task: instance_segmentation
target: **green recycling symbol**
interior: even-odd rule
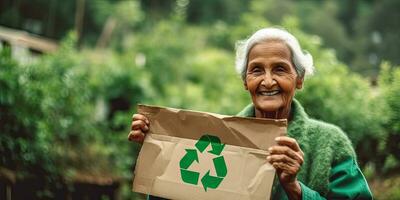
[[[217,176],[210,176],[210,170],[208,170],[206,174],[201,178],[201,182],[206,192],[208,188],[216,189],[220,184],[223,180],[227,173],[227,169],[224,157],[220,155],[226,144],[222,144],[219,138],[215,136],[209,135],[203,135],[197,142],[195,145],[196,149],[185,149],[186,153],[180,161],[180,169],[182,181],[186,183],[197,185],[199,180],[200,174],[199,172],[192,171],[188,170],[188,169],[194,161],[199,162],[197,150],[203,153],[206,148],[210,145],[212,149],[208,151],[208,152],[217,156],[218,157],[213,158],[213,162],[214,166]]]

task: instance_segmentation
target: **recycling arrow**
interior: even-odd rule
[[[213,158],[213,163],[217,176],[211,176],[209,169],[206,174],[201,178],[201,182],[205,191],[209,188],[216,189],[221,183],[228,172],[225,161],[224,156],[220,156],[221,153],[225,146],[218,137],[206,134],[202,136],[195,145],[196,149],[186,149],[186,154],[182,158],[179,163],[182,181],[186,183],[197,185],[200,176],[199,172],[188,170],[194,161],[199,162],[197,153],[197,149],[202,154],[210,144],[212,149],[207,152],[219,157]]]
[[[210,170],[202,177],[201,181],[205,191],[207,191],[207,187],[208,188],[216,189],[219,186],[223,179],[222,177],[217,177],[209,175],[210,171]]]
[[[181,176],[182,180],[186,183],[197,185],[200,174],[198,172],[194,172],[189,170],[182,169],[180,170],[181,172]]]
[[[186,154],[185,155],[180,161],[180,168],[187,169],[188,169],[191,164],[195,161],[199,162],[197,152],[195,149],[184,149],[186,150]]]
[[[197,184],[199,177],[199,173],[188,170],[187,170],[194,161],[195,161],[199,162],[197,153],[196,149],[184,149],[186,150],[186,154],[184,156],[180,161],[181,175],[183,181],[190,184]]]
[[[223,156],[219,156],[221,157],[214,158],[213,161],[216,171],[217,176],[220,177],[225,177],[227,173],[227,169],[224,158]]]
[[[195,145],[197,149],[201,152],[202,152],[206,149],[209,144],[211,144],[212,150],[208,151],[208,152],[213,154],[216,155],[220,155],[225,145],[226,144],[222,144],[219,138],[215,136],[209,135],[203,135]]]

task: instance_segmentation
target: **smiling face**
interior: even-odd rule
[[[256,117],[271,118],[289,118],[290,107],[296,88],[301,89],[304,80],[298,76],[291,60],[291,51],[282,41],[276,40],[268,40],[253,46],[249,53],[246,74],[246,78],[244,83],[246,90],[248,90],[251,96],[256,112]]]

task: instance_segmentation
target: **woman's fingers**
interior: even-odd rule
[[[128,140],[133,141],[140,142],[140,143],[144,141],[145,133],[149,131],[149,127],[150,123],[148,119],[144,115],[140,114],[134,114],[132,117],[131,130],[128,136]]]
[[[294,178],[298,171],[297,170],[295,167],[291,166],[284,162],[275,162],[271,164],[277,171],[280,171],[280,173],[284,172],[286,174],[290,176],[293,176],[292,179]]]
[[[283,145],[287,146],[297,152],[297,151],[301,151],[301,150],[297,142],[294,138],[292,138],[285,136],[281,136],[276,138],[275,137],[275,141],[276,141],[278,145]]]
[[[267,159],[274,168],[276,169],[281,181],[286,182],[290,182],[291,180],[295,180],[296,176],[300,169],[301,165],[297,162],[290,158],[284,155],[271,155],[273,156],[268,156]]]
[[[300,165],[304,162],[303,155],[302,153],[298,152],[296,152],[291,149],[287,146],[273,146],[268,149],[270,154],[271,155],[275,155],[275,154],[279,155],[281,154],[286,155],[294,160],[296,160]]]
[[[290,148],[299,155],[303,158],[304,156],[304,154],[296,140],[293,138],[285,136],[281,136],[276,138],[275,139],[278,145],[282,146],[286,146]]]
[[[267,157],[268,162],[275,168],[281,184],[285,187],[285,185],[295,183],[297,175],[300,170],[302,165],[304,161],[304,154],[300,148],[300,147],[295,139],[286,136],[282,136],[275,139],[278,145],[273,146],[268,149],[270,154]]]
[[[149,120],[144,115],[140,114],[134,114],[132,117],[132,121],[140,120],[144,121],[148,126],[149,124]]]
[[[284,163],[289,166],[296,167],[300,167],[301,164],[298,161],[291,158],[283,154],[278,154],[276,155],[271,155],[267,156],[267,160],[272,164],[276,162],[280,162]]]
[[[144,132],[147,132],[149,129],[148,125],[144,122],[146,121],[140,120],[134,120],[133,122],[132,120],[131,126],[131,130],[135,130],[140,129]]]
[[[139,142],[143,142],[144,140],[145,134],[140,130],[133,130],[132,132],[131,130],[128,136],[128,140],[133,141]]]
[[[304,154],[300,148],[296,140],[292,138],[286,136],[276,137],[277,146],[273,146],[268,149],[270,154],[267,158],[268,162],[276,169],[279,175],[281,182],[286,182],[295,179],[297,174],[300,170],[301,166],[304,161]]]

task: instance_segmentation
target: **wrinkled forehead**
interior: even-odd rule
[[[292,63],[293,65],[292,56],[292,52],[290,48],[286,43],[286,42],[280,39],[270,38],[271,39],[267,39],[254,43],[252,47],[249,50],[247,56],[249,60],[251,56],[255,54],[264,54],[272,52],[276,54],[279,54],[284,57],[288,57]]]

